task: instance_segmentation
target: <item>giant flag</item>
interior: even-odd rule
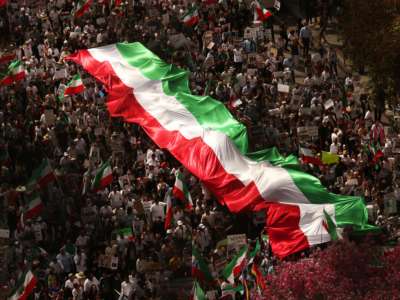
[[[97,48],[81,50],[69,56],[67,60],[74,61],[105,85],[109,94],[107,104],[110,115],[124,118],[125,122],[138,123],[159,147],[167,149],[216,196],[220,203],[227,206],[233,213],[248,210],[267,209],[267,222],[271,245],[275,254],[281,257],[330,240],[329,233],[322,224],[326,219],[324,210],[338,227],[352,226],[356,230],[363,230],[367,229],[367,211],[362,198],[332,194],[323,187],[318,179],[302,171],[295,156],[283,157],[273,148],[254,153],[248,153],[248,142],[246,129],[244,125],[235,120],[223,104],[208,96],[194,96],[189,89],[188,72],[163,61],[140,43],[119,43]]]

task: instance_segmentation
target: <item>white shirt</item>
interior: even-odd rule
[[[117,192],[111,191],[108,198],[111,200],[111,206],[113,209],[118,208],[120,208],[122,205],[122,192],[120,191],[115,191]]]
[[[337,145],[333,143],[330,145],[330,153],[337,154],[338,152],[338,145]]]
[[[84,292],[88,292],[94,285],[98,291],[99,287],[99,281],[94,277],[92,277],[92,280],[91,280],[87,278],[84,282]]]
[[[79,255],[76,254],[74,257],[74,261],[76,268],[77,272],[85,272],[87,268],[86,263],[87,258],[85,253],[82,253]]]
[[[130,295],[132,288],[132,284],[128,282],[124,281],[121,284],[121,295],[123,295],[127,297]]]
[[[165,218],[165,208],[166,204],[163,202],[159,202],[158,204],[154,203],[151,205],[150,209],[152,221],[158,221],[160,217],[163,222]]]
[[[234,56],[234,62],[237,63],[241,63],[243,61],[242,54],[240,49],[238,50],[239,49],[235,49],[233,50]]]

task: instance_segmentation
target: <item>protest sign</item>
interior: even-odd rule
[[[327,100],[324,104],[325,111],[326,110],[327,110],[333,107],[334,107],[334,101],[331,99]]]
[[[336,154],[328,152],[322,151],[322,162],[325,164],[335,164],[339,163],[339,156]]]
[[[66,78],[67,73],[65,68],[57,70],[56,70],[54,74],[53,79],[56,80]]]
[[[110,269],[113,270],[117,270],[118,268],[118,257],[114,256],[112,258],[111,256],[110,265]]]
[[[268,111],[269,115],[274,116],[278,116],[280,112],[280,109],[278,108],[274,108],[276,109],[269,109]]]
[[[237,251],[238,251],[247,243],[246,236],[245,234],[236,234],[232,235],[228,235],[227,237],[228,243],[228,250],[230,250],[234,249]]]
[[[278,92],[285,93],[289,93],[290,89],[289,85],[283,84],[278,84]]]
[[[243,38],[246,39],[252,39],[252,32],[251,28],[247,27],[246,29],[245,27],[244,34]]]
[[[56,116],[53,111],[52,109],[48,109],[44,111],[45,119],[46,124],[49,125],[54,125],[56,120]]]
[[[395,193],[389,193],[384,195],[384,212],[385,216],[389,216],[397,213],[397,200],[395,196]]]
[[[215,44],[214,42],[210,42],[207,47],[207,49],[211,50],[213,48]]]
[[[318,127],[314,126],[309,126],[305,127],[298,127],[297,130],[297,134],[299,139],[310,139],[314,138],[318,136]]]
[[[345,184],[345,185],[350,186],[357,186],[358,184],[358,180],[355,178],[351,178],[353,179],[348,179]]]
[[[8,239],[10,236],[10,231],[7,229],[0,229],[0,238]]]

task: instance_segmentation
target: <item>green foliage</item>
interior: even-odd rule
[[[385,5],[382,1],[345,0],[343,14],[340,21],[344,43],[344,54],[351,59],[356,67],[367,67],[369,71],[374,90],[384,89],[388,99],[398,95],[400,86],[400,16],[398,12]],[[374,101],[380,101],[377,97]]]

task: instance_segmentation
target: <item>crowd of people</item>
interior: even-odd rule
[[[315,28],[337,22],[327,1],[320,1],[315,17],[307,20],[285,19],[278,10],[265,22],[258,21],[255,12],[256,1],[185,1],[163,0],[129,1],[116,5],[109,1],[95,1],[82,17],[74,17],[75,3],[69,0],[21,3],[11,1],[2,12],[2,53],[13,51],[26,68],[26,78],[7,86],[0,86],[1,227],[9,230],[9,236],[1,239],[3,245],[0,281],[4,294],[13,290],[22,271],[30,268],[39,279],[31,299],[187,299],[191,289],[192,246],[197,248],[208,264],[214,279],[224,282],[219,273],[229,259],[226,239],[229,234],[246,233],[249,245],[262,240],[260,264],[264,273],[272,272],[277,261],[270,251],[265,237],[263,216],[248,214],[231,215],[196,178],[192,176],[166,151],[157,147],[138,126],[109,117],[105,104],[107,93],[103,86],[79,69],[86,90],[80,94],[61,98],[65,85],[77,71],[77,66],[64,61],[65,57],[77,50],[126,41],[140,41],[164,60],[190,71],[190,85],[194,94],[209,95],[225,104],[236,118],[248,127],[252,151],[275,146],[283,155],[298,154],[300,149],[308,148],[321,163],[303,163],[304,170],[318,177],[334,193],[363,196],[368,205],[371,221],[385,228],[391,241],[400,237],[397,214],[398,184],[398,128],[394,110],[380,111],[374,107],[367,90],[362,87],[360,77],[343,68],[337,49],[327,43]],[[193,200],[193,209],[174,199],[173,223],[165,229],[166,201],[174,184],[176,171],[182,172]],[[90,188],[97,169],[106,161],[110,162],[114,181],[104,189],[95,191]],[[29,186],[31,176],[44,161],[51,166],[53,177],[44,184]],[[24,215],[32,194],[38,194],[43,207],[40,214],[31,219]],[[199,20],[195,27],[183,24],[182,17],[194,3],[198,6]],[[208,299],[217,299],[222,295],[218,285],[209,288]],[[339,160],[328,165],[319,155],[323,150]]]

